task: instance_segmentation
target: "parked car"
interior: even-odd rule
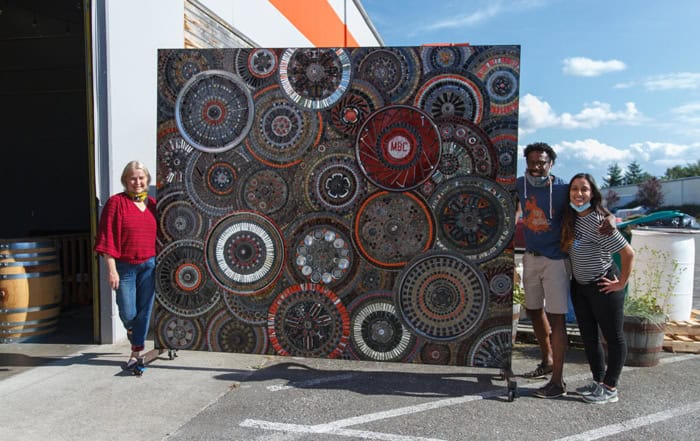
[[[632,216],[638,216],[647,214],[649,210],[643,206],[638,206],[633,208],[621,208],[614,211],[615,216],[622,219],[623,221]]]
[[[672,216],[646,222],[637,223],[638,226],[642,226],[656,228],[676,228],[700,230],[700,225],[694,217],[684,213],[679,213],[679,215]]]

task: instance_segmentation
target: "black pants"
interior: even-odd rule
[[[627,352],[627,347],[623,329],[624,314],[623,309],[625,294],[624,290],[606,294],[599,291],[597,281],[587,284],[580,284],[573,279],[571,287],[571,297],[578,325],[593,378],[596,382],[602,382],[611,387],[616,387],[624,364]],[[608,352],[607,363],[607,370],[605,364],[605,358],[599,332],[599,327],[607,344]],[[619,276],[619,269],[614,265],[605,277],[610,278],[614,275]]]

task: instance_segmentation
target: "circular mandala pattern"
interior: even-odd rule
[[[490,114],[495,115],[517,115],[518,109],[520,61],[519,56],[519,48],[515,46],[495,46],[474,55],[469,62],[469,70],[474,73],[484,85],[490,101]]]
[[[456,117],[464,119],[478,125],[484,117],[488,115],[488,98],[485,98],[477,79],[472,79],[470,74],[465,72],[464,76],[452,74],[444,74],[438,75],[425,82],[416,95],[414,102],[414,106],[422,109],[435,119],[450,117]]]
[[[368,117],[361,129],[356,142],[356,155],[363,172],[372,183],[386,190],[405,191],[418,187],[433,174],[440,160],[440,135],[437,127],[426,113],[408,106],[398,105],[383,108]]]
[[[278,229],[269,219],[258,213],[243,211],[237,211],[219,221],[210,232],[206,242],[206,259],[209,270],[215,280],[227,290],[242,295],[258,293],[272,285],[280,276],[284,259],[284,244],[282,236]]]
[[[222,310],[215,315],[210,321],[207,326],[207,340],[210,351],[221,352],[247,353],[252,354],[266,354],[268,346],[268,339],[264,327],[258,327],[243,323],[230,316],[226,310]]]
[[[164,54],[159,54],[158,73],[158,89],[161,97],[172,106],[176,103],[178,93],[187,82],[194,76],[202,72],[212,69],[218,64],[218,60],[214,53],[205,51],[197,51],[163,50]]]
[[[482,129],[468,121],[460,118],[450,117],[452,118],[442,118],[436,121],[440,131],[442,143],[442,150],[441,159],[436,172],[432,176],[433,181],[438,182],[458,176],[473,175],[495,180],[498,172],[499,160],[496,150],[488,136]]]
[[[433,343],[428,343],[424,344],[420,351],[421,362],[425,364],[436,365],[447,365],[450,363],[452,351],[449,346],[445,344]]]
[[[242,295],[224,291],[223,295],[225,303],[230,313],[239,320],[245,323],[253,325],[266,325],[267,321],[267,312],[274,298],[277,294],[274,289],[270,288],[259,293],[248,295]]]
[[[364,81],[355,80],[348,91],[334,107],[330,110],[331,127],[346,136],[355,136],[363,123],[370,114],[375,111],[384,106],[384,101],[381,95],[374,86]]]
[[[289,199],[289,188],[286,181],[277,171],[268,169],[261,169],[255,171],[244,179],[241,179],[241,184],[240,197],[242,205],[252,210],[258,211],[266,215],[270,215],[282,209],[287,203]]]
[[[322,126],[321,115],[317,112],[303,111],[290,103],[278,87],[271,86],[257,94],[255,103],[256,109],[253,128],[245,142],[246,146],[252,155],[259,161],[271,167],[282,168],[298,165],[308,150],[318,144]]]
[[[421,47],[421,57],[424,74],[430,74],[436,71],[441,72],[448,70],[452,72],[461,71],[469,58],[474,52],[474,48],[470,46],[446,46],[442,47]]]
[[[421,79],[420,70],[420,60],[415,49],[411,48],[360,48],[353,51],[353,64],[357,78],[370,83],[383,95],[385,102],[399,104],[405,102],[416,90]]]
[[[307,283],[288,287],[273,301],[268,313],[268,335],[277,354],[307,357],[317,357],[338,358],[344,352],[349,340],[350,330],[350,320],[347,310],[338,297],[330,290],[320,285]]]
[[[303,49],[287,49],[282,53],[279,72],[280,84],[290,100],[305,109],[318,110],[331,107],[342,97],[349,85],[352,71],[349,57],[345,49],[339,48],[334,49],[324,48],[305,48]]]
[[[492,259],[482,263],[479,266],[486,278],[490,287],[491,297],[490,301],[492,305],[498,305],[505,306],[505,311],[508,315],[511,313],[514,269],[514,260],[513,255],[504,253]]]
[[[191,155],[195,150],[190,144],[181,137],[174,122],[171,120],[160,125],[158,131],[158,155],[157,178],[156,186],[159,190],[175,188],[179,189],[183,188],[187,164]]]
[[[347,307],[350,315],[351,329],[350,348],[361,360],[390,361],[409,361],[413,356],[416,350],[416,337],[403,326],[393,303],[393,297],[391,291],[370,293],[364,295],[353,302]]]
[[[191,157],[186,170],[186,186],[187,194],[198,209],[213,217],[223,216],[235,209],[234,191],[241,172],[248,164],[248,159],[240,154],[235,150],[215,155],[196,152]]]
[[[482,124],[483,129],[488,135],[495,149],[498,160],[498,168],[495,180],[507,190],[511,192],[515,191],[516,176],[517,168],[517,119],[509,117],[501,117],[497,118],[492,118]]]
[[[359,252],[371,263],[382,268],[393,269],[400,269],[413,257],[428,250],[432,246],[434,239],[434,220],[426,204],[417,196],[409,192],[405,193],[392,193],[383,191],[372,194],[367,198],[359,209],[355,217],[354,232],[354,241]]]
[[[510,366],[512,351],[512,330],[511,326],[498,326],[489,328],[478,335],[473,339],[462,343],[458,352],[458,357],[457,364],[467,366],[495,368],[505,368]]]
[[[508,192],[499,185],[483,178],[463,176],[441,183],[431,197],[429,202],[437,218],[437,244],[442,248],[464,253],[466,258],[476,262],[482,262],[497,255],[509,245],[514,229],[513,221],[515,214],[515,210],[512,198]]]
[[[159,226],[159,234],[163,242],[169,242],[186,239],[203,239],[204,227],[203,217],[201,213],[193,207],[189,201],[185,199],[183,191],[169,194],[158,201],[157,207]]]
[[[346,290],[351,290],[354,286],[353,281],[358,272],[358,260],[353,251],[350,230],[341,218],[323,214],[305,216],[288,227],[285,232],[290,253],[287,263],[287,273],[298,282],[309,282],[322,285],[332,289],[342,286]]]
[[[275,74],[279,66],[279,60],[278,55],[273,49],[259,48],[253,49],[239,49],[235,58],[235,68],[237,73],[247,84],[256,89],[264,87],[273,83],[275,79]]]
[[[488,297],[488,288],[481,272],[457,254],[444,252],[433,252],[419,256],[409,263],[397,279],[394,292],[396,305],[400,308],[400,312],[405,324],[416,333],[432,341],[453,341],[472,333],[480,323],[486,312]]]
[[[215,283],[209,278],[204,262],[203,244],[199,241],[186,239],[170,243],[161,251],[156,269],[156,297],[161,305],[170,312],[181,316],[190,317],[201,315],[208,311],[219,301],[221,294]]]
[[[310,208],[321,211],[326,211],[341,214],[352,214],[361,200],[367,193],[367,181],[351,155],[333,154],[319,158],[304,174],[303,190]]]
[[[183,350],[196,350],[201,349],[203,341],[203,335],[202,326],[199,320],[193,318],[178,316],[172,314],[168,312],[163,312],[160,315],[156,325],[158,339],[160,348],[165,348]]]
[[[360,276],[355,291],[362,293],[372,291],[385,290],[389,290],[393,287],[394,277],[393,278],[394,272],[390,272],[384,271],[366,263],[361,263]]]
[[[177,125],[183,137],[196,148],[205,152],[216,153],[228,150],[238,145],[247,135],[253,122],[254,110],[252,97],[245,83],[238,77],[228,72],[219,70],[211,70],[194,75],[184,86],[177,98],[175,113]]]

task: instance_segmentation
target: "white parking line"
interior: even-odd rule
[[[335,421],[326,424],[312,425],[290,424],[251,419],[244,420],[239,426],[278,431],[300,433],[320,433],[332,435],[391,441],[444,441],[431,438],[413,437],[377,432],[347,429],[345,427],[362,424],[374,421],[436,409],[495,396],[502,394],[502,390],[493,390],[476,395],[471,395],[435,401],[425,403],[413,406],[408,406]]]
[[[441,439],[417,437],[413,437],[369,431],[338,428],[327,429],[321,426],[315,426],[278,423],[246,419],[239,426],[253,428],[298,433],[309,433],[334,435],[376,440],[393,441],[446,441]]]
[[[340,375],[297,382],[289,383],[285,385],[277,385],[267,386],[266,389],[273,392],[295,388],[302,388],[321,384],[341,380],[345,380],[350,379],[358,375],[358,373],[349,373]]]
[[[314,425],[279,423],[268,421],[252,419],[247,419],[240,423],[241,427],[255,428],[288,433],[314,433],[370,439],[393,441],[419,441],[436,440],[431,438],[409,437],[399,435],[359,430],[346,429],[346,427],[363,424],[375,421],[437,409],[501,395],[504,389],[497,389],[482,393],[428,402],[417,405],[404,407],[338,420],[324,424]],[[623,426],[624,431],[687,413],[697,408],[699,404],[695,404],[631,420],[611,426],[605,426],[616,430]],[[273,391],[313,385],[336,380],[347,379],[358,375],[361,373],[350,373],[331,377],[311,380],[285,385],[268,386],[267,389]],[[585,440],[591,440],[610,435],[618,432],[598,436],[595,430],[568,438],[564,438],[558,441]],[[693,354],[662,358],[661,363],[670,363],[683,361],[698,356]],[[578,375],[568,376],[567,380],[574,382],[589,379],[591,373],[583,373]],[[537,382],[528,382],[528,389],[535,389],[547,383],[545,380]],[[623,371],[630,371],[640,369],[635,367],[624,367]],[[689,406],[693,406],[688,410],[683,410]],[[582,435],[585,438],[575,438]],[[597,436],[590,438],[584,436]]]
[[[687,405],[636,418],[584,432],[579,434],[559,439],[555,441],[590,441],[614,435],[641,427],[649,425],[675,417],[698,411],[700,408],[700,402],[695,402]]]

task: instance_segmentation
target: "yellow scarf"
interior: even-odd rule
[[[148,194],[147,192],[134,193],[134,192],[127,191],[127,194],[133,201],[137,202],[141,202],[145,200],[147,198]]]

